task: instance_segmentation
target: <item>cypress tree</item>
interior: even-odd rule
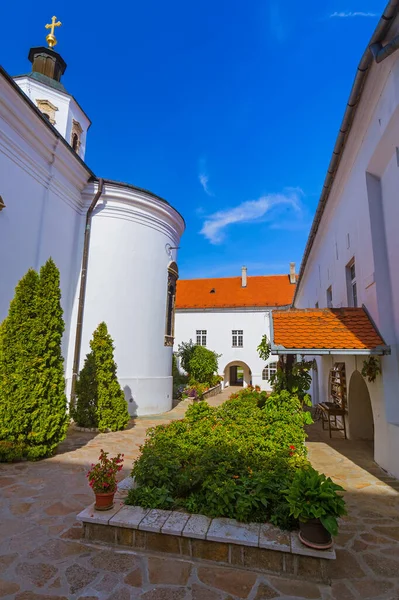
[[[31,414],[34,409],[34,400],[33,396],[36,342],[34,334],[35,330],[37,306],[36,297],[39,280],[38,274],[32,269],[29,270],[16,286],[15,295],[10,304],[8,316],[2,324],[0,330],[0,439],[14,442],[25,440],[30,430],[30,424]]]
[[[118,383],[116,372],[117,368],[113,355],[114,348],[112,339],[108,332],[106,324],[101,322],[94,333],[90,344],[94,357],[97,385],[97,406],[98,428],[102,431],[110,430],[115,431],[124,429],[128,423],[130,419],[126,402],[123,391]]]
[[[72,412],[72,416],[75,422],[81,427],[98,428],[98,412],[97,408],[98,396],[98,389],[94,353],[92,350],[86,357],[84,365],[76,382],[76,394],[77,398],[75,406]]]
[[[63,312],[61,307],[60,274],[54,262],[51,257],[41,269],[35,299],[35,309],[36,313],[34,327],[35,347],[33,351],[32,364],[35,377],[35,385],[30,391],[31,404],[30,417],[30,430],[27,437],[27,442],[29,446],[28,456],[33,459],[51,455],[59,443],[65,438],[69,419],[67,413],[67,401],[65,393],[64,365],[61,350],[61,342],[64,329]]]

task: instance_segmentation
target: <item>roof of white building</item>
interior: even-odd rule
[[[215,308],[264,307],[274,307],[287,306],[291,305],[296,285],[290,283],[290,275],[247,276],[246,286],[242,286],[242,277],[215,278],[205,279],[181,280],[177,281],[176,309]]]

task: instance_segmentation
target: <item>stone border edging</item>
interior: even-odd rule
[[[304,546],[300,541],[297,532],[286,532],[268,523],[244,523],[228,518],[212,518],[202,515],[156,509],[147,509],[137,506],[119,505],[108,511],[104,512],[95,511],[94,503],[78,514],[77,519],[83,523],[90,523],[130,529],[196,539],[254,547],[297,555],[332,560],[336,558],[335,549],[319,551]]]

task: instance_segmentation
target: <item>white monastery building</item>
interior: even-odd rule
[[[313,375],[313,402],[333,402],[332,411],[342,409],[349,438],[374,441],[375,460],[388,472],[399,477],[399,234],[399,51],[399,5],[396,0],[389,2],[360,62],[313,223],[302,263],[294,301],[294,308],[284,313],[274,313],[272,327],[272,349],[280,354],[293,353],[316,359]],[[372,381],[361,374],[366,362],[370,367],[370,356],[376,357],[382,372]],[[323,411],[328,416],[331,404]]]
[[[129,184],[98,178],[84,162],[90,120],[76,100],[66,89],[61,80],[67,65],[54,49],[56,20],[54,16],[47,39],[49,46],[32,48],[29,53],[31,72],[13,78],[0,67],[0,253],[3,258],[0,283],[0,321],[6,317],[16,284],[31,266],[38,270],[51,255],[60,270],[63,308],[66,327],[63,342],[68,393],[74,394],[74,381],[88,351],[92,333],[101,321],[105,321],[115,344],[115,355],[119,377],[131,414],[151,414],[169,410],[172,405],[172,339],[174,297],[177,278],[176,251],[185,226],[183,218],[170,204],[155,194]]]
[[[292,302],[296,284],[295,264],[291,262],[289,275],[248,276],[246,267],[242,268],[241,277],[183,280],[179,280],[177,284],[175,319],[175,352],[182,342],[192,341],[197,344],[205,346],[221,355],[219,359],[219,373],[223,378],[223,386],[249,385],[258,386],[265,390],[270,390],[270,376],[276,372],[277,356],[271,356],[266,363],[259,358],[257,347],[265,333],[270,338],[270,311],[274,309],[288,309]]]

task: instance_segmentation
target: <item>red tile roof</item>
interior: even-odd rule
[[[241,284],[241,277],[184,280],[177,280],[176,309],[199,308],[257,307],[269,307],[290,306],[296,285],[290,283],[289,275],[270,275],[268,276],[247,276],[247,286],[243,288]]]
[[[273,346],[281,346],[287,349],[355,349],[363,350],[385,345],[384,341],[377,331],[363,308],[326,308],[324,309],[292,309],[285,311],[273,311]]]

